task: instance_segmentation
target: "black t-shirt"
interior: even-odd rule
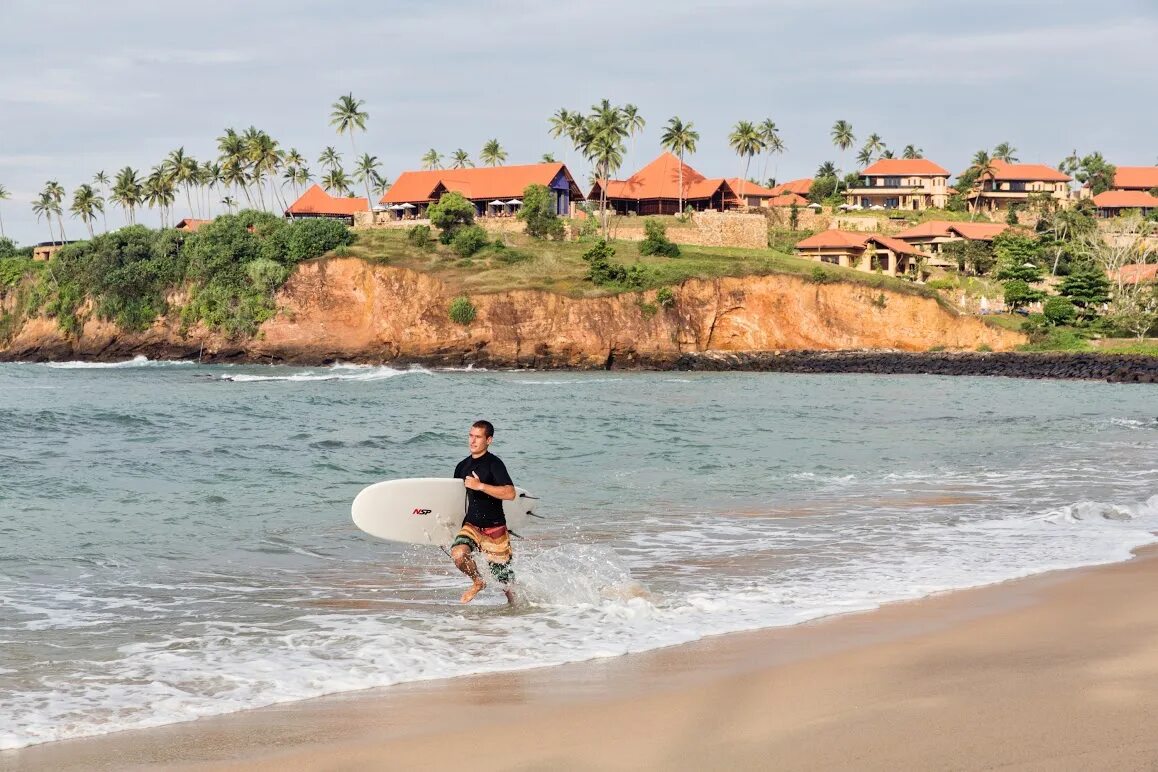
[[[453,477],[463,479],[474,473],[482,483],[493,486],[514,485],[503,462],[499,458],[488,451],[478,458],[468,456],[456,466]],[[502,505],[502,501],[482,491],[467,489],[468,502],[466,514],[463,522],[479,528],[488,528],[506,525]]]

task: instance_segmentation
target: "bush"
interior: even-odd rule
[[[656,301],[660,307],[667,309],[675,306],[675,299],[674,294],[669,287],[661,287],[656,294]]]
[[[485,229],[478,225],[471,225],[460,228],[454,235],[451,244],[453,251],[462,257],[469,257],[488,245],[488,235]]]
[[[351,244],[354,238],[353,232],[341,221],[329,218],[309,218],[295,222],[287,228],[285,238],[286,252],[283,260],[295,263],[321,256],[339,247]],[[276,231],[271,231],[269,237],[277,238]]]
[[[434,226],[440,229],[439,240],[444,244],[450,244],[458,230],[473,224],[476,211],[474,205],[462,195],[456,192],[449,192],[442,195],[439,201],[428,208],[428,216]]]
[[[666,235],[666,228],[660,220],[653,218],[647,218],[644,223],[645,237],[638,248],[641,255],[661,255],[669,257],[677,257],[680,253],[679,247],[668,239]]]
[[[449,307],[449,316],[451,320],[458,324],[465,326],[470,324],[476,317],[476,309],[472,302],[465,296],[455,297]]]
[[[1011,279],[1003,283],[1004,299],[1006,305],[1015,310],[1042,299],[1044,295],[1041,291],[1033,288],[1025,281],[1021,279]]]
[[[582,259],[589,264],[589,270],[585,278],[600,286],[619,286],[627,288],[641,288],[644,283],[644,275],[640,267],[636,265],[629,268],[622,265],[610,263],[610,258],[614,256],[615,250],[605,240],[601,240],[582,255]]]
[[[21,257],[8,256],[0,258],[0,294],[4,287],[16,286],[27,274],[43,269],[44,263]]]
[[[544,185],[533,184],[526,187],[523,192],[523,202],[517,217],[526,223],[526,231],[532,238],[562,240],[564,236],[564,225],[555,211],[553,196],[550,190]]]
[[[1073,302],[1066,298],[1055,296],[1045,299],[1042,310],[1042,314],[1046,322],[1054,326],[1062,326],[1071,324],[1076,318],[1077,310]]]
[[[951,290],[957,288],[957,283],[954,279],[946,277],[934,279],[927,282],[926,285],[929,289],[938,290]]]
[[[407,240],[412,245],[421,248],[425,248],[429,246],[432,240],[430,226],[426,225],[416,225],[407,230]]]
[[[825,284],[837,279],[827,270],[819,265],[813,267],[805,279],[811,283],[820,284]]]

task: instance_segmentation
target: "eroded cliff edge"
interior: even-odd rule
[[[923,352],[934,348],[1003,351],[1025,341],[1023,336],[947,310],[933,299],[845,283],[811,283],[799,277],[778,275],[689,280],[673,288],[674,304],[659,309],[653,292],[577,299],[534,289],[470,295],[478,315],[467,327],[450,320],[447,307],[460,292],[431,275],[350,258],[329,258],[302,264],[277,295],[278,312],[251,340],[232,340],[198,327],[183,331],[176,320],[163,319],[141,333],[127,333],[106,322],[90,319],[75,339],[62,332],[53,319],[38,316],[25,322],[0,353],[5,360],[160,358],[201,358],[205,360],[304,363],[409,361],[456,365],[598,368],[609,366],[671,366],[684,354],[707,351],[741,351],[886,349]]]

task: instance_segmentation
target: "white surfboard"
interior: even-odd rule
[[[449,545],[461,527],[466,508],[466,491],[462,480],[455,478],[409,478],[376,483],[362,490],[352,503],[352,520],[358,528],[376,537],[397,542],[441,546]],[[524,489],[516,487],[517,499],[503,502],[504,516],[511,531],[520,534],[532,518],[536,499]]]

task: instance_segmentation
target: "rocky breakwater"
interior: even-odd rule
[[[786,352],[709,352],[684,354],[674,364],[674,369],[696,371],[747,371],[838,374],[843,373],[952,375],[959,376],[1002,376],[1036,379],[1063,379],[1106,380],[1111,382],[1158,384],[1158,357],[1084,353],[1052,353],[894,352],[846,351],[836,352],[790,351]]]
[[[878,349],[926,352],[929,348],[1010,350],[1025,338],[948,310],[931,298],[886,291],[849,283],[811,283],[799,277],[779,275],[689,280],[672,289],[671,302],[662,307],[655,292],[577,298],[536,290],[515,290],[483,294],[449,287],[436,276],[346,257],[304,262],[277,295],[278,312],[251,339],[231,340],[198,327],[183,330],[176,319],[160,319],[148,330],[132,334],[90,317],[76,337],[63,333],[52,319],[38,317],[25,321],[0,351],[0,359],[120,359],[141,355],[157,358],[201,358],[205,361],[279,362],[311,365],[335,362],[421,362],[430,364],[593,369],[611,366],[673,368],[687,354],[697,352]],[[475,319],[465,326],[451,320],[448,311],[452,299],[465,293],[476,309]]]

